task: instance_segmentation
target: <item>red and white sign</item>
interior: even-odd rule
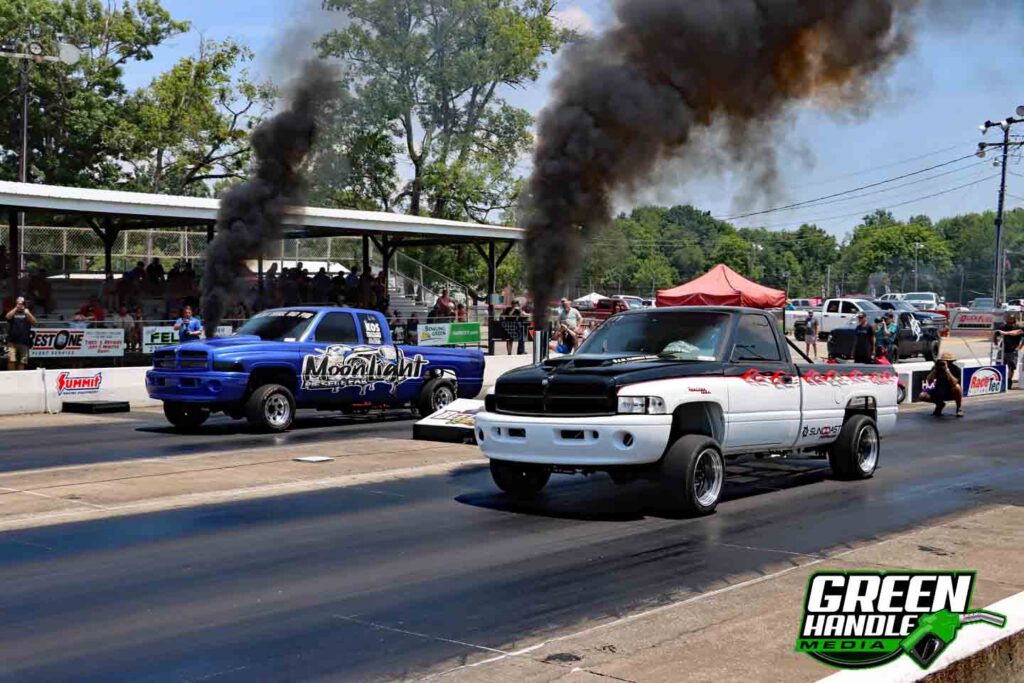
[[[33,341],[30,351],[31,358],[79,357],[120,357],[124,355],[124,329],[111,329],[43,328],[32,330]]]
[[[102,372],[98,372],[93,375],[87,376],[74,376],[69,372],[63,371],[57,376],[56,386],[58,396],[73,394],[91,394],[98,393],[102,384],[103,378]]]
[[[1005,314],[1001,312],[984,312],[954,311],[951,321],[951,328],[954,330],[990,330],[994,329],[995,325],[1002,323]]]

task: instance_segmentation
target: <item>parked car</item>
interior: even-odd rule
[[[881,437],[892,432],[897,422],[897,375],[886,365],[796,364],[773,316],[763,310],[729,307],[672,307],[623,313],[609,320],[583,343],[574,356],[557,358],[503,374],[476,417],[477,442],[490,461],[492,478],[499,488],[515,496],[533,496],[546,485],[552,473],[607,472],[617,484],[639,479],[655,479],[675,505],[694,515],[713,513],[724,487],[726,459],[749,454],[791,454],[812,451],[827,455],[834,474],[841,479],[871,478],[879,462]]]
[[[595,301],[593,307],[583,313],[586,318],[603,321],[616,314],[630,309],[626,301],[616,298],[608,298]]]
[[[946,315],[918,310],[906,302],[901,300],[897,301],[886,301],[876,300],[874,303],[880,308],[887,311],[902,312],[906,312],[912,314],[919,322],[923,326],[934,326],[941,332],[948,328],[949,321]]]
[[[904,294],[900,293],[887,293],[878,297],[875,301],[900,301],[904,299]]]
[[[899,310],[894,316],[897,327],[897,333],[892,361],[918,356],[923,356],[925,360],[932,361],[939,356],[941,341],[940,329],[931,321],[923,324],[917,316],[922,314],[916,311]],[[841,328],[833,331],[828,340],[828,358],[841,359],[850,359],[854,357],[855,332],[853,328]],[[869,322],[873,323],[882,316],[880,314],[871,318]],[[880,302],[884,304],[906,304],[898,302]]]
[[[855,326],[858,314],[864,312],[871,319],[883,314],[880,308],[870,301],[864,299],[850,298],[826,299],[820,311],[815,311],[814,316],[819,321],[819,338],[823,340],[827,339],[829,334],[835,329]],[[796,340],[803,341],[806,324],[806,312],[798,312],[792,311],[787,313],[786,321],[787,329],[793,328]]]
[[[457,398],[477,396],[483,384],[484,356],[481,350],[396,345],[385,317],[377,311],[328,307],[298,307],[265,310],[244,323],[233,336],[187,343],[153,352],[153,369],[147,372],[146,385],[150,397],[163,401],[164,414],[176,428],[197,429],[212,414],[220,411],[235,419],[245,418],[254,426],[269,431],[284,431],[291,425],[297,408],[346,411],[373,406],[413,406],[422,414],[431,414]],[[428,334],[431,326],[420,323],[420,335]]]
[[[791,299],[788,303],[787,309],[789,310],[806,311],[818,308],[812,299]]]
[[[903,300],[919,310],[944,310],[945,300],[934,292],[912,292],[904,295]]]
[[[644,301],[642,297],[626,295],[615,295],[611,298],[624,302],[628,308],[634,310],[643,308]]]

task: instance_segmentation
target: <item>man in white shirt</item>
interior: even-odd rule
[[[579,330],[583,318],[580,312],[575,308],[571,306],[571,303],[567,298],[561,299],[561,307],[558,313],[558,322],[565,323],[570,330],[579,335]]]

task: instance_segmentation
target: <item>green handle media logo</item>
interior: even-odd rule
[[[815,573],[809,580],[804,603],[804,612],[795,649],[831,666],[853,669],[879,666],[890,662],[905,654],[923,669],[928,668],[954,639],[962,626],[973,624],[986,624],[999,628],[1005,626],[1005,616],[984,610],[971,610],[969,606],[975,578],[974,571],[927,572],[826,571]]]

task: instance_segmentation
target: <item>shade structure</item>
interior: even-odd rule
[[[587,307],[592,307],[596,305],[596,303],[608,297],[595,292],[591,293],[573,300],[573,305]]]
[[[700,277],[671,289],[658,290],[656,300],[656,306],[707,305],[720,305],[743,306],[758,308],[784,307],[786,303],[786,295],[784,291],[766,287],[745,278],[723,264],[719,264]]]

